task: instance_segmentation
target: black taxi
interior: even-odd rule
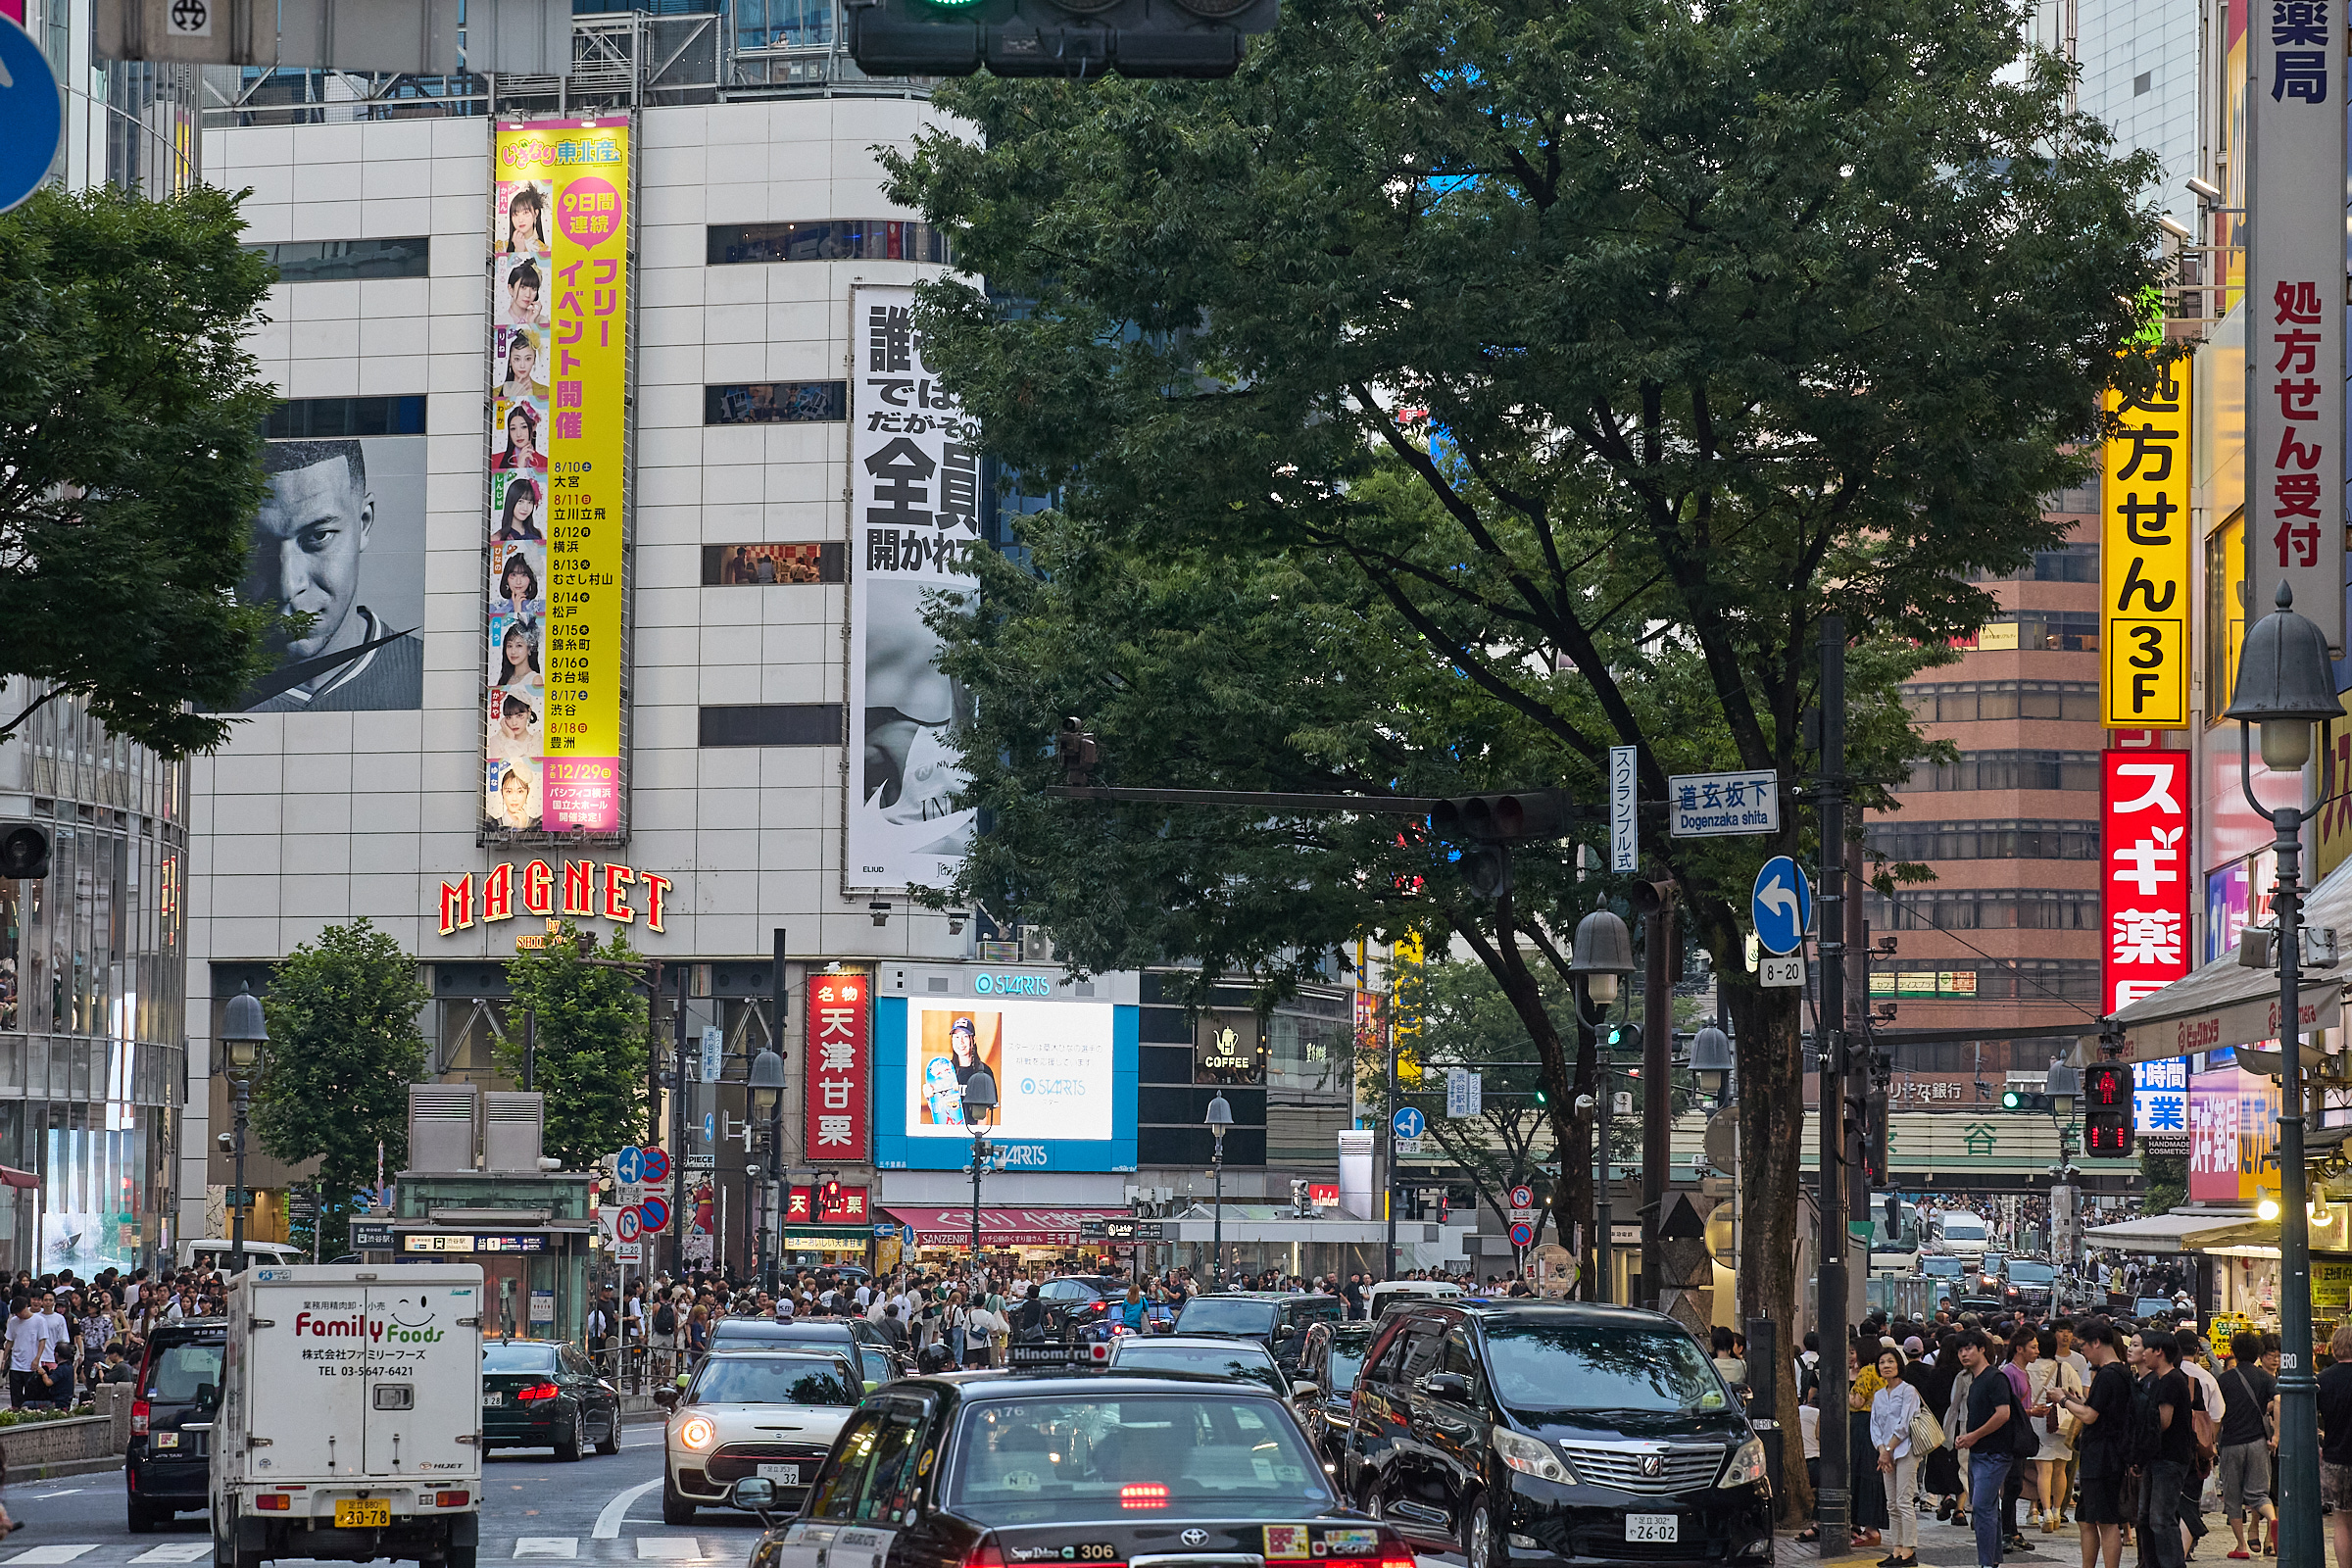
[[[1149,1377],[992,1371],[945,1374],[897,1382],[868,1396],[841,1433],[798,1518],[771,1518],[749,1568],[1017,1568],[1031,1564],[1263,1563],[1310,1568],[1415,1568],[1411,1551],[1392,1529],[1346,1507],[1284,1401],[1258,1384],[1172,1373]],[[765,1509],[774,1493],[765,1483],[747,1479],[736,1486],[736,1505]]]

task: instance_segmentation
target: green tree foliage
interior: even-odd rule
[[[986,291],[953,278],[925,290],[929,357],[1029,483],[1057,488],[1065,514],[1022,525],[1049,585],[992,572],[956,655],[982,712],[963,751],[999,840],[970,860],[956,893],[1042,922],[1081,966],[1185,953],[1281,984],[1358,925],[1453,930],[1495,974],[1561,1091],[1570,1066],[1536,981],[1592,899],[1560,873],[1561,846],[1523,851],[1512,897],[1468,902],[1441,847],[1396,846],[1394,819],[1303,820],[1042,802],[1053,725],[1075,712],[1102,734],[1107,783],[1291,788],[1348,785],[1416,794],[1557,784],[1596,801],[1610,745],[1636,747],[1647,845],[1728,985],[1745,1108],[1770,1125],[1802,1124],[1796,999],[1751,986],[1740,959],[1745,891],[1763,856],[1809,850],[1813,825],[1793,795],[1823,616],[1840,614],[1854,640],[1849,744],[1865,780],[1899,779],[1923,749],[1893,689],[1997,608],[1976,579],[2012,573],[2060,537],[2038,499],[2086,471],[2078,453],[2159,267],[2149,158],[2115,156],[2103,126],[2064,109],[2063,67],[2022,56],[2017,11],[1922,0],[1298,0],[1227,83],[1058,83],[976,77],[942,88],[937,104],[966,122],[891,160],[895,194],[945,227]],[[1740,1314],[1793,1320],[1797,1140],[1745,1142]],[[1670,773],[1771,767],[1785,787],[1778,838],[1667,840],[1658,813]],[[1589,1213],[1590,1183],[1566,1157],[1558,1217]],[[1369,908],[1397,875],[1422,877],[1424,903]],[[1306,605],[1269,599],[1286,572],[1306,580]],[[1554,1119],[1563,1149],[1590,1148],[1591,1128]],[[2119,373],[2143,385],[2154,369],[2142,350]]]
[[[1508,1221],[1508,1188],[1524,1180],[1546,1191],[1552,1183],[1538,1168],[1551,1155],[1546,1110],[1535,1098],[1543,1085],[1541,1067],[1521,1064],[1535,1061],[1535,1048],[1511,1001],[1482,964],[1444,962],[1426,965],[1422,979],[1421,1083],[1404,1098],[1428,1113],[1428,1136],[1466,1176],[1479,1202],[1492,1210],[1496,1221]],[[1446,1068],[1464,1066],[1483,1075],[1483,1108],[1478,1116],[1455,1118],[1446,1114]],[[1573,1031],[1572,1004],[1565,983],[1549,977],[1541,985],[1544,1004],[1559,1031]],[[1380,1104],[1386,1082],[1385,1058],[1359,1058],[1360,1089],[1369,1103]]]
[[[545,1151],[574,1170],[593,1168],[599,1159],[631,1143],[644,1115],[649,1039],[649,1010],[637,970],[612,965],[641,965],[645,960],[617,934],[600,949],[597,938],[566,920],[542,950],[519,953],[508,963],[512,1017],[518,1019],[526,1009],[535,1015],[532,1086],[546,1094]],[[497,1049],[501,1069],[519,1081],[522,1064],[522,1035],[511,1027]]]
[[[2143,1144],[2138,1152],[2144,1186],[2140,1209],[2144,1216],[2164,1215],[2187,1199],[2188,1162],[2186,1154],[2158,1154]]]
[[[270,1042],[255,1093],[253,1123],[264,1151],[294,1165],[317,1158],[325,1199],[319,1221],[324,1255],[341,1251],[352,1194],[374,1183],[380,1143],[385,1171],[398,1171],[407,1161],[407,1088],[422,1076],[427,1050],[417,1019],[431,999],[415,958],[364,917],[351,924],[326,926],[316,942],[299,945],[275,969],[264,1007]]]
[[[246,563],[250,523],[266,489],[259,463],[263,424],[275,396],[244,345],[274,273],[267,261],[239,247],[238,198],[205,186],[156,202],[107,188],[70,195],[44,190],[0,219],[0,672],[47,680],[51,695],[78,693],[110,731],[174,757],[220,745],[231,720],[218,715],[259,670],[266,610],[238,608],[231,596]]]

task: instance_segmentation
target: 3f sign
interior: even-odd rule
[[[2143,393],[2110,389],[2104,401],[2116,423],[2102,450],[2102,719],[2109,729],[2184,728],[2188,721],[2189,442],[2190,365],[2181,359],[2159,368],[2155,384]]]

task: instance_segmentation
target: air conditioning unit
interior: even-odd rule
[[[1050,938],[1042,929],[1025,926],[1022,930],[1021,943],[1021,961],[1025,963],[1051,963],[1054,956],[1053,944]]]
[[[483,1096],[483,1170],[490,1172],[538,1175],[543,1134],[546,1096],[539,1092],[492,1092]]]
[[[410,1168],[418,1172],[441,1173],[472,1172],[475,1168],[479,1092],[475,1084],[464,1082],[409,1085]]]

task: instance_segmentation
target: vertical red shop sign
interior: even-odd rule
[[[869,980],[864,970],[842,970],[808,975],[808,1035],[804,1149],[811,1162],[863,1162],[870,1157],[870,1087]]]
[[[2190,752],[2109,750],[2102,753],[2101,822],[2102,1010],[2111,1012],[2189,973],[2188,795]]]

